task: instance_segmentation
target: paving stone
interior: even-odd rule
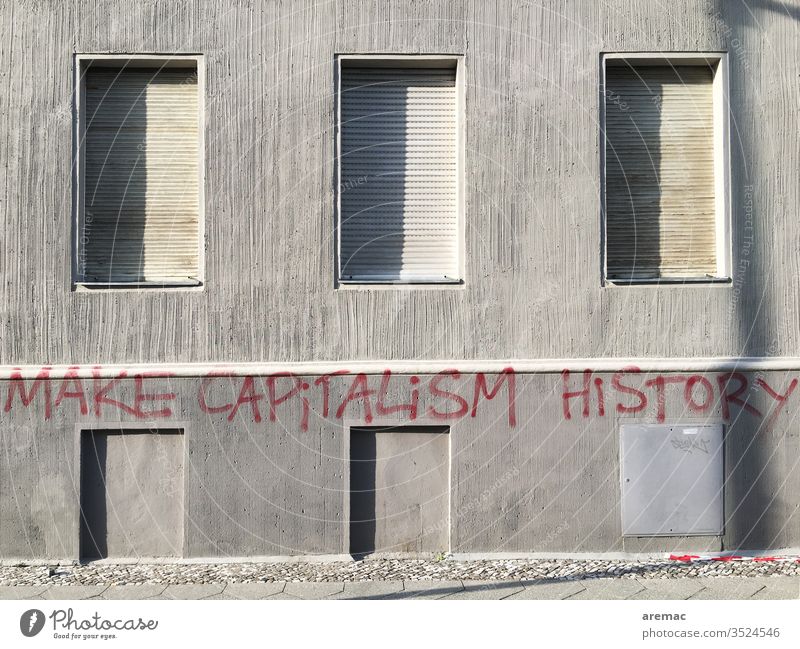
[[[446,597],[447,599],[470,600],[498,600],[503,599],[520,592],[524,590],[524,585],[518,581],[464,581],[463,584],[464,589]]]
[[[589,579],[576,582],[584,587],[584,589],[569,597],[570,600],[619,600],[634,597],[638,593],[645,589],[636,579],[613,579],[603,578],[601,579]]]
[[[132,585],[110,586],[96,597],[97,599],[112,600],[136,600],[154,598],[158,597],[166,590],[164,585],[138,584]]]
[[[29,599],[39,599],[48,588],[47,586],[41,585],[35,586],[0,586],[0,600]]]
[[[772,577],[768,578],[761,578],[760,581],[765,587],[753,595],[751,599],[778,600],[787,600],[800,599],[800,578],[788,577]]]
[[[41,595],[41,599],[54,600],[80,600],[94,598],[100,596],[110,586],[104,585],[59,585],[51,587]]]
[[[704,584],[698,579],[694,578],[686,578],[682,579],[645,579],[635,580],[645,589],[629,597],[629,599],[640,600],[685,600],[690,598],[704,588]]]
[[[523,581],[524,590],[509,596],[507,599],[518,599],[533,600],[537,599],[548,600],[558,600],[568,598],[582,591],[584,587],[579,581],[557,582],[542,580],[536,581]]]
[[[763,579],[735,577],[722,577],[720,578],[702,578],[698,580],[702,582],[703,588],[695,594],[689,599],[696,600],[738,600],[749,599],[764,587]]]
[[[258,600],[267,598],[282,593],[285,586],[285,582],[263,582],[261,583],[237,584],[228,584],[221,593],[204,598],[212,600]]]
[[[370,582],[351,582],[345,583],[343,592],[334,595],[329,599],[338,599],[342,600],[355,599],[398,599],[398,595],[402,594],[404,589],[404,585],[402,581],[372,581]]]
[[[404,590],[399,599],[441,599],[448,596],[463,591],[464,587],[461,581],[417,581],[407,580],[403,582]]]
[[[291,582],[286,584],[282,594],[294,598],[309,600],[317,600],[326,599],[344,591],[344,582],[313,582],[297,583]]]
[[[178,585],[169,585],[159,597],[159,599],[194,600],[205,599],[220,594],[225,589],[225,584],[182,584]]]

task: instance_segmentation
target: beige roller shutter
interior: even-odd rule
[[[82,250],[78,260],[79,272],[85,283],[196,283],[199,276],[198,88],[196,70],[190,69],[89,68],[85,76],[84,213],[81,236]]]
[[[459,280],[457,154],[457,112],[456,71],[452,68],[424,68],[418,69],[343,67],[341,81],[340,276],[343,280],[364,281],[455,281]]]
[[[707,66],[624,66],[606,67],[606,153],[605,157],[607,274],[610,279],[701,278],[717,276],[715,205],[713,98],[712,92],[713,70]]]

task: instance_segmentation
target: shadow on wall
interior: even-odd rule
[[[106,499],[108,436],[104,434],[95,434],[85,431],[81,436],[80,514],[80,557],[83,561],[108,557],[108,534],[107,523],[108,515]]]
[[[800,7],[790,4],[792,0],[785,0],[783,3],[775,0],[747,0],[747,4],[756,9],[760,8],[777,13],[783,14],[795,21],[800,21]],[[719,5],[724,4],[722,0],[715,0]]]
[[[764,113],[763,105],[767,100],[762,91],[766,73],[761,67],[764,62],[778,59],[770,49],[775,46],[765,36],[764,22],[774,23],[780,15],[800,22],[800,7],[773,0],[713,0],[713,15],[730,63],[730,95],[736,102],[731,106],[732,208],[731,212],[733,284],[736,289],[731,296],[731,321],[735,323],[739,356],[747,357],[773,356],[787,352],[779,341],[777,329],[783,315],[769,278],[781,270],[775,266],[773,223],[785,216],[776,212],[775,196],[763,194],[771,179],[760,176],[775,165],[774,154],[768,141],[770,137],[783,138],[784,134],[770,134],[751,128]],[[800,494],[800,466],[797,461],[797,440],[786,433],[797,424],[790,416],[782,419],[772,431],[763,423],[758,427],[742,417],[728,428],[726,438],[726,530],[724,546],[732,551],[789,547],[800,531],[800,518],[797,507]],[[762,395],[752,390],[748,396],[756,400]],[[783,393],[788,385],[777,387]],[[783,110],[795,109],[784,104]]]
[[[661,235],[658,214],[661,201],[661,117],[659,109],[660,86],[652,81],[642,77],[637,69],[624,62],[606,61],[606,85],[604,90],[606,159],[605,180],[605,213],[607,256],[607,272],[609,279],[621,281],[658,278],[661,265],[660,246]]]
[[[85,154],[84,219],[80,236],[82,250],[79,260],[79,277],[90,283],[110,283],[140,281],[145,280],[145,232],[146,198],[148,189],[147,168],[147,87],[154,72],[129,68],[114,68],[90,66],[85,73],[85,111],[86,123],[84,147]]]
[[[377,445],[375,432],[351,432],[350,487],[350,552],[355,559],[361,559],[376,551],[376,461]]]
[[[403,272],[404,228],[406,212],[406,170],[409,164],[407,142],[409,130],[409,75],[402,70],[366,67],[350,67],[343,64],[341,84],[341,173],[340,186],[341,208],[341,279],[393,278]]]

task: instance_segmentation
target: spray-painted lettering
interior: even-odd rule
[[[577,412],[582,418],[603,417],[611,403],[618,414],[635,414],[647,411],[653,413],[657,422],[665,422],[670,403],[693,414],[708,414],[718,407],[723,419],[727,421],[743,412],[764,421],[767,427],[772,426],[783,410],[798,384],[798,379],[792,378],[787,385],[776,388],[760,377],[752,383],[743,372],[725,372],[716,375],[716,384],[706,376],[699,374],[657,374],[644,379],[640,376],[642,372],[638,367],[630,366],[615,372],[610,379],[610,389],[606,389],[606,378],[596,375],[592,369],[586,369],[578,374],[565,369],[561,372],[562,389],[561,394],[562,412],[565,419],[572,419]],[[749,401],[761,390],[773,406],[765,414]]]
[[[429,377],[395,375],[388,368],[380,374],[353,373],[345,369],[308,379],[290,372],[281,372],[263,376],[236,376],[223,370],[212,371],[199,378],[195,405],[206,415],[223,417],[229,421],[239,420],[260,423],[267,417],[270,422],[296,423],[302,431],[308,430],[312,411],[323,419],[335,419],[370,423],[376,418],[396,418],[403,421],[417,421],[421,414],[428,420],[457,420],[468,416],[476,417],[487,401],[498,399],[506,404],[508,426],[516,427],[516,374],[510,366],[495,375],[479,373],[463,376],[458,370],[446,370]],[[59,377],[52,376],[54,368],[47,366],[34,375],[23,376],[21,368],[11,373],[9,378],[0,383],[0,397],[4,413],[20,410],[41,412],[47,421],[63,411],[103,419],[124,414],[142,420],[172,419],[179,397],[178,392],[170,388],[169,380],[176,377],[168,372],[144,372],[131,375],[125,369],[112,376],[104,375],[101,365],[92,367],[90,376],[78,366],[71,366]],[[319,411],[312,409],[318,403]]]

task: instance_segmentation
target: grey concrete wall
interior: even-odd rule
[[[82,415],[79,397],[65,397],[55,404],[63,390],[61,380],[51,381],[52,408],[47,418],[44,383],[26,407],[14,387],[10,409],[5,409],[12,382],[0,381],[0,556],[4,558],[77,558],[79,519],[78,433],[84,426],[113,427],[123,422],[184,429],[185,442],[184,536],[187,557],[248,556],[348,552],[349,428],[355,426],[405,423],[450,425],[450,549],[459,552],[504,552],[545,551],[578,552],[771,549],[800,546],[800,439],[797,432],[800,390],[793,390],[783,402],[776,397],[795,387],[796,372],[774,372],[736,376],[704,374],[708,385],[696,378],[687,396],[687,375],[625,374],[521,374],[513,376],[513,409],[508,375],[490,401],[480,389],[474,416],[476,376],[422,377],[415,389],[410,376],[394,375],[381,396],[382,376],[329,378],[328,407],[316,377],[304,377],[309,388],[281,402],[293,383],[285,377],[274,384],[274,421],[270,416],[270,392],[264,377],[228,379],[146,379],[138,389],[133,379],[70,384],[66,392],[84,392],[88,414]],[[671,423],[721,422],[725,424],[725,534],[720,537],[666,538],[623,538],[620,528],[619,422],[660,421]],[[582,390],[587,379],[588,399],[562,396]],[[413,389],[419,390],[416,416],[412,420]],[[135,399],[140,395],[163,395],[159,400]],[[497,377],[486,376],[490,395]],[[101,391],[100,414],[96,413],[98,387]]]
[[[18,0],[0,6],[0,363],[208,361],[286,361],[419,358],[442,359],[681,356],[799,355],[798,313],[798,160],[798,108],[797,3],[768,0],[635,0],[386,2],[382,0],[256,1],[151,0],[66,2]],[[206,114],[206,286],[202,292],[70,292],[70,246],[72,223],[72,54],[95,52],[191,52],[204,54],[207,67]],[[601,288],[598,122],[600,52],[623,51],[723,50],[731,53],[733,286]],[[334,54],[355,52],[464,54],[466,94],[465,145],[466,286],[461,290],[334,290],[333,210],[334,200]]]
[[[20,0],[0,3],[0,364],[342,361],[386,359],[442,360],[630,357],[800,356],[798,269],[798,85],[798,3],[769,0],[638,0],[385,2],[381,0],[302,1],[105,0],[74,2]],[[581,399],[570,399],[566,418],[560,374],[517,375],[514,423],[503,388],[471,416],[476,377],[466,375],[454,389],[467,403],[432,392],[425,376],[416,423],[444,423],[429,411],[462,413],[444,422],[451,426],[451,549],[458,551],[591,551],[800,547],[797,392],[782,405],[757,379],[785,394],[795,373],[748,374],[745,394],[721,400],[719,375],[706,375],[715,394],[707,410],[692,410],[680,384],[665,384],[660,415],[657,375],[626,376],[621,380],[646,392],[647,408],[630,413],[637,394],[615,389],[612,374],[593,375],[585,417]],[[297,395],[278,407],[272,422],[262,378],[242,393],[241,380],[210,384],[205,411],[198,400],[202,379],[177,378],[150,393],[174,392],[174,399],[136,402],[136,381],[119,380],[85,407],[55,380],[48,414],[43,384],[27,408],[7,380],[0,384],[0,556],[74,559],[78,554],[78,432],[82,426],[142,421],[186,430],[184,547],[188,556],[236,556],[347,551],[348,426],[366,424],[363,405],[349,404],[336,416],[353,378],[331,378],[327,412],[320,387],[308,376],[308,424],[303,426],[304,400]],[[73,53],[200,52],[205,56],[206,284],[202,291],[71,292]],[[602,51],[729,51],[732,122],[733,284],[726,286],[600,287],[599,61]],[[355,52],[444,53],[464,55],[466,284],[458,290],[334,290],[334,54]],[[622,419],[725,422],[725,535],[692,539],[622,539],[619,506],[618,423]],[[409,377],[394,377],[386,398],[396,404],[410,400]],[[404,421],[411,413],[404,410],[373,418],[373,423]]]

